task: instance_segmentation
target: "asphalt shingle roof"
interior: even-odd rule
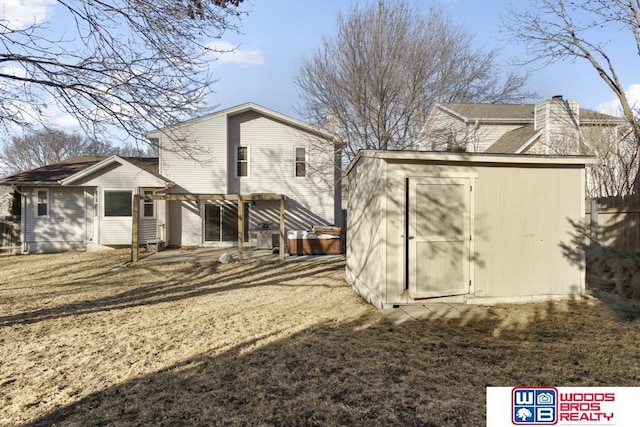
[[[0,184],[4,182],[27,183],[37,182],[38,183],[49,183],[56,184],[60,181],[84,170],[109,157],[106,156],[86,156],[84,157],[75,157],[64,161],[23,172],[1,179]],[[128,157],[121,157],[124,159],[154,175],[162,178],[158,172],[158,158]]]
[[[520,119],[533,122],[534,118],[534,114],[535,104],[485,104],[463,103],[440,103],[440,105],[455,112],[461,116],[471,120],[480,119]],[[580,108],[580,120],[590,121],[588,120],[624,121],[621,118],[601,113],[588,109]]]
[[[528,125],[512,130],[506,133],[484,151],[488,153],[505,154],[514,154],[524,143],[528,141],[538,132],[534,130],[534,125]]]

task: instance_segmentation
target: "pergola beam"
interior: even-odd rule
[[[244,202],[261,201],[280,201],[279,259],[284,261],[285,249],[285,204],[286,196],[281,194],[269,193],[254,193],[245,195],[235,194],[144,194],[146,195],[135,194],[133,198],[132,220],[131,259],[132,262],[137,262],[139,257],[139,233],[140,211],[140,204],[142,200],[186,201],[208,202],[223,201],[233,201],[237,202],[238,210],[238,251],[239,259],[243,260],[244,228],[245,219]]]
[[[254,193],[252,194],[180,194],[159,194],[137,195],[140,199],[151,200],[180,201],[237,201],[241,200],[245,202],[248,201],[276,201],[286,199],[285,195],[270,193]]]

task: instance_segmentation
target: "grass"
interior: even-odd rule
[[[640,350],[638,321],[623,320],[613,308],[598,300],[491,307],[489,319],[416,321],[394,325],[361,300],[343,280],[345,263],[337,261],[271,263],[254,261],[224,265],[214,262],[163,264],[142,263],[124,268],[129,253],[119,250],[108,254],[75,253],[0,258],[0,425],[350,425],[483,426],[485,386],[546,385],[569,386],[638,386]]]

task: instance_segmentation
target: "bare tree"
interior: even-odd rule
[[[27,21],[13,19],[9,16],[0,16],[0,124],[7,129],[15,126],[46,125],[49,103],[73,117],[91,138],[107,134],[110,126],[116,126],[142,142],[147,128],[161,128],[192,115],[195,109],[202,105],[212,78],[204,71],[212,40],[221,37],[225,30],[236,30],[239,23],[241,0],[119,0],[111,1],[57,0],[54,4],[57,20],[69,23],[61,34],[41,17]]]
[[[588,196],[593,198],[602,197],[614,197],[625,196],[633,194],[635,189],[635,182],[640,166],[640,144],[636,141],[633,132],[626,128],[623,135],[613,138],[601,133],[593,135],[584,134],[585,140],[589,142],[589,151],[597,158],[597,163],[587,166],[587,183],[586,190]]]
[[[0,170],[10,174],[16,173],[59,162],[75,156],[100,156],[114,154],[118,149],[107,143],[90,139],[74,133],[48,129],[42,129],[29,134],[14,137],[3,146],[0,161]]]
[[[557,0],[530,0],[530,9],[512,10],[505,22],[510,32],[527,46],[530,57],[529,61],[547,64],[567,59],[586,61],[609,87],[620,102],[622,113],[629,123],[632,141],[640,142],[640,127],[634,110],[624,90],[624,86],[618,71],[622,61],[629,62],[631,51],[625,52],[624,57],[617,61],[607,45],[613,32],[620,34],[621,29],[635,42],[634,51],[640,56],[640,2],[636,0],[595,0],[579,1]],[[636,169],[634,180],[636,190],[640,185],[640,180]]]
[[[114,154],[124,157],[158,157],[158,147],[152,143],[143,144],[133,143],[124,143],[123,145],[118,147],[114,147]]]
[[[320,47],[311,57],[304,60],[295,78],[302,98],[300,113],[309,121],[319,126],[324,126],[345,141],[344,152],[347,160],[353,158],[359,149],[403,150],[413,148],[419,132],[435,102],[506,102],[521,98],[525,77],[511,73],[501,80],[496,65],[497,50],[484,51],[473,47],[473,38],[464,29],[445,18],[440,10],[431,7],[424,17],[402,1],[387,4],[383,2],[364,8],[353,7],[346,16],[340,14],[337,19],[337,33],[333,38],[325,37]]]

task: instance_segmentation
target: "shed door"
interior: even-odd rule
[[[466,294],[470,288],[469,277],[470,259],[469,255],[471,235],[470,224],[470,178],[409,178],[408,253],[408,268],[409,290],[412,297],[419,298]]]

